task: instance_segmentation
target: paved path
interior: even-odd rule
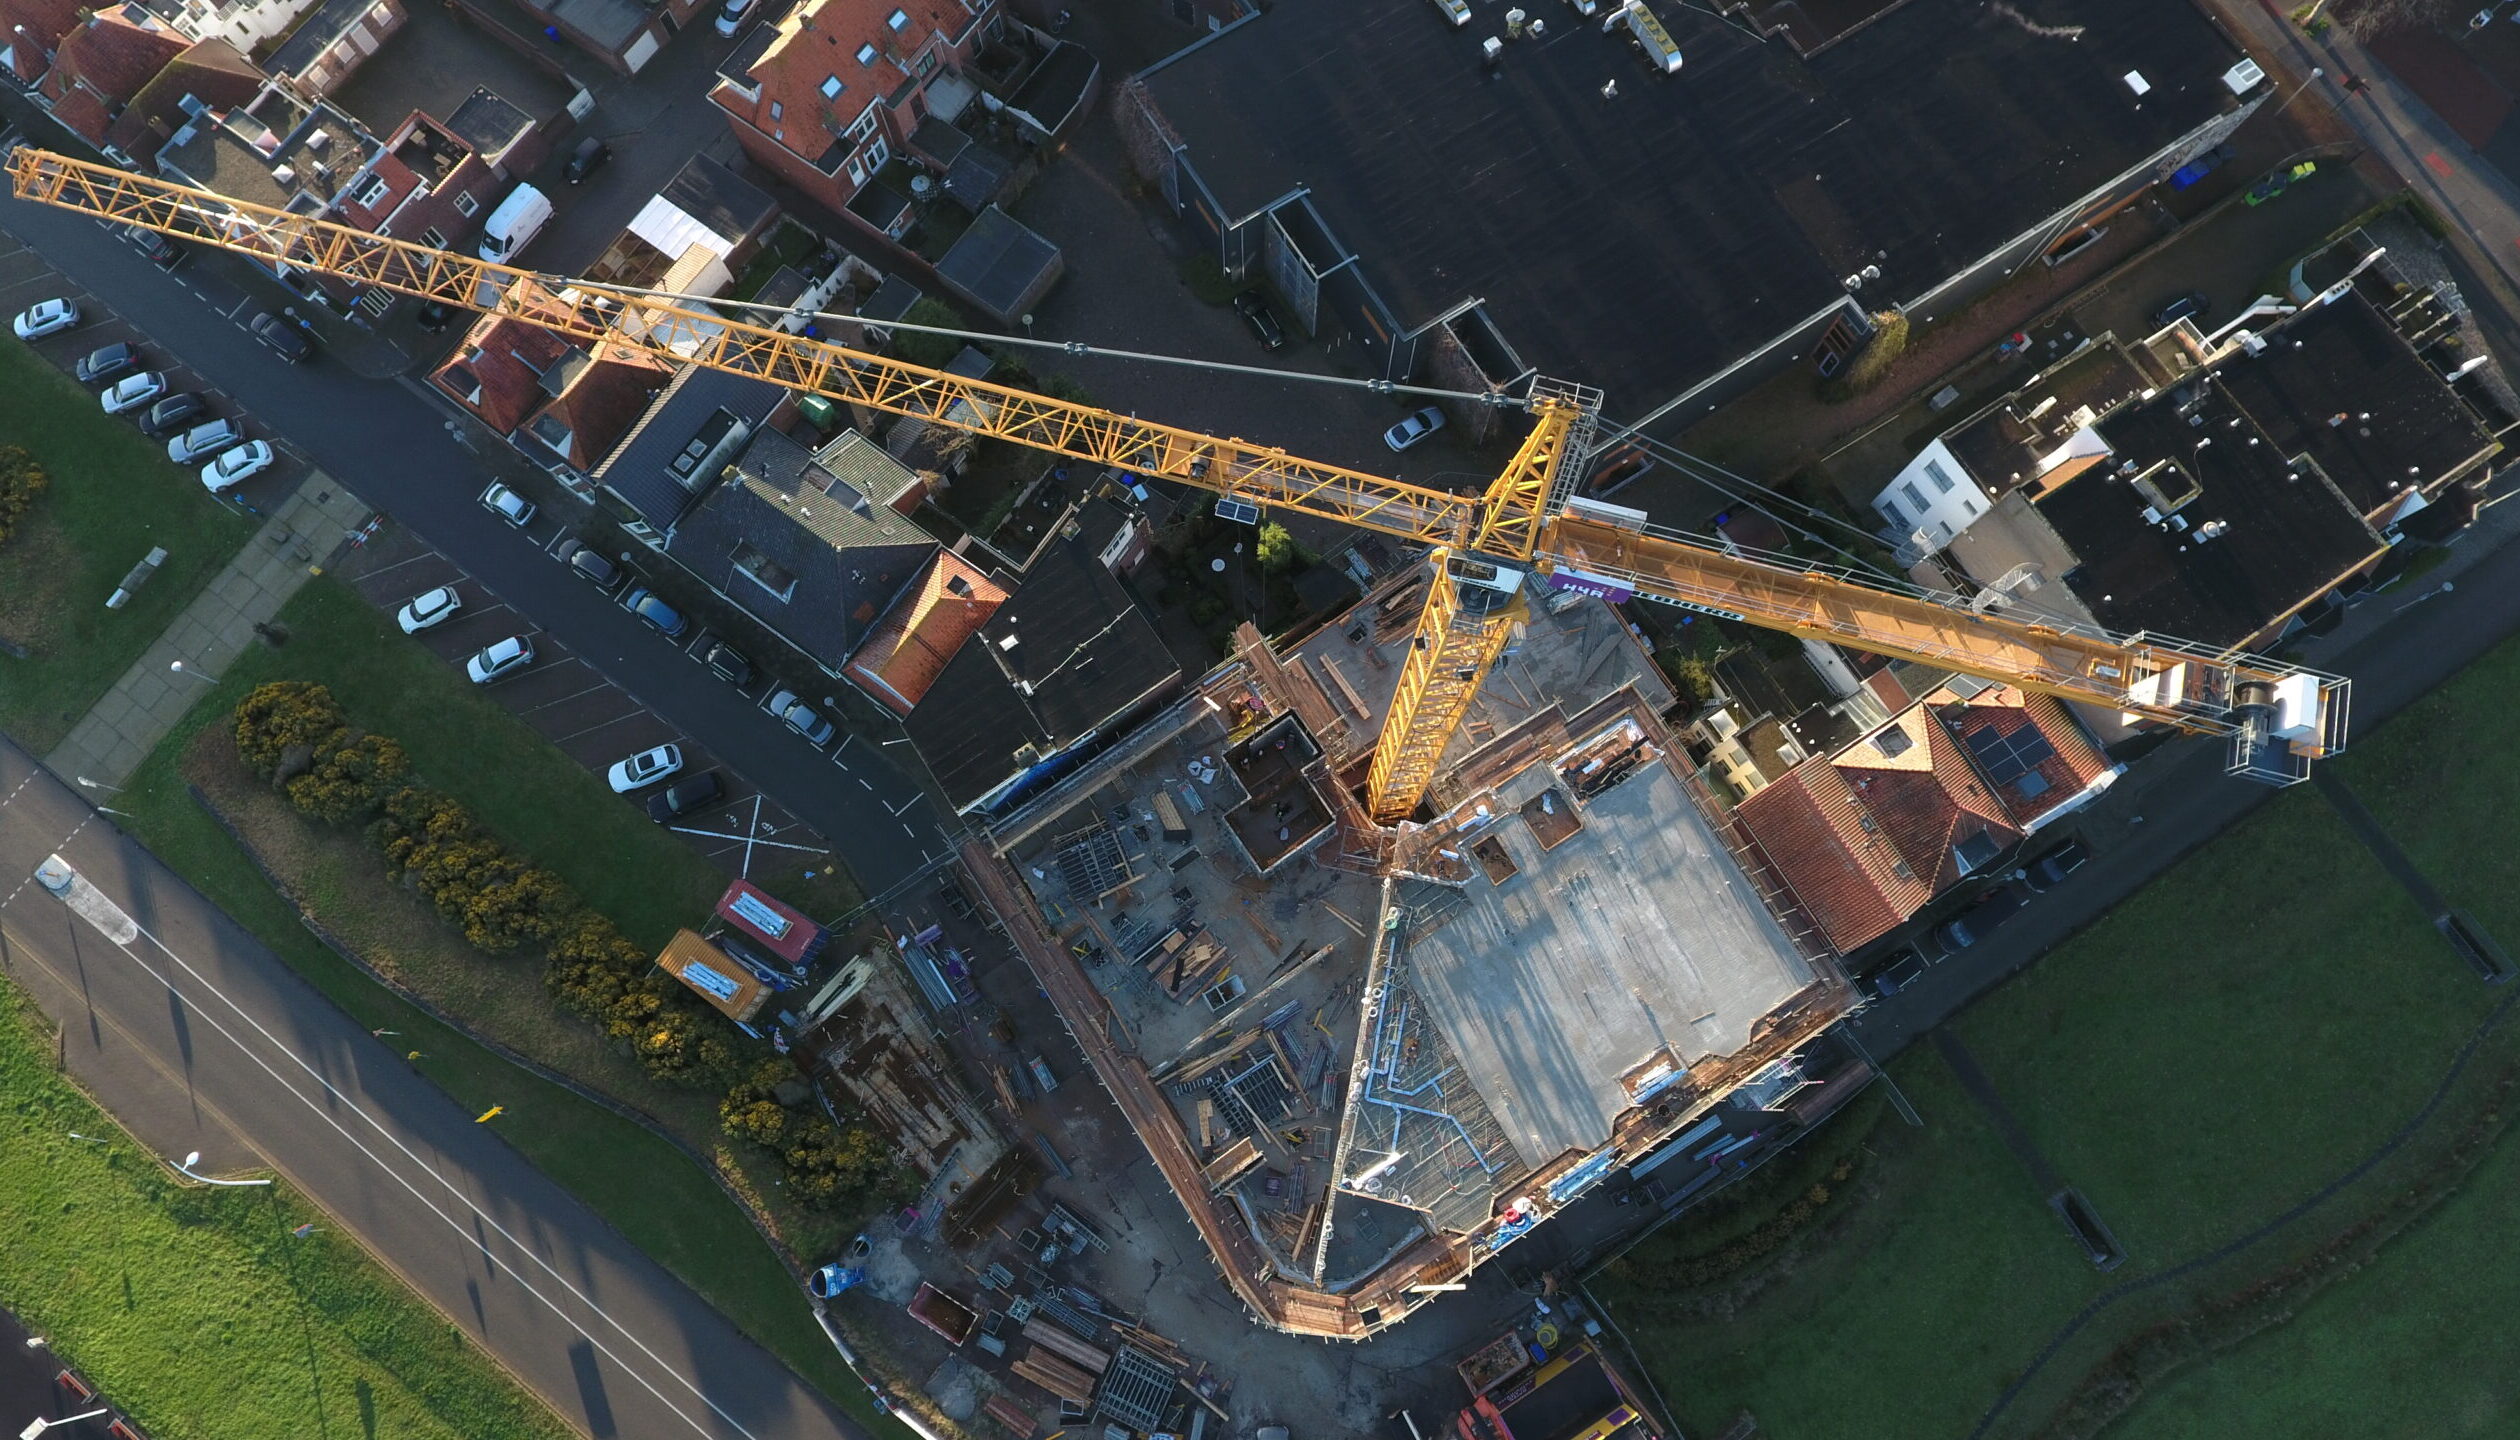
[[[171,669],[173,661],[215,677],[256,641],[256,627],[272,620],[283,606],[371,518],[371,510],[321,471],[311,473],[302,484],[45,759],[58,775],[90,778],[107,787],[120,786],[211,685]]]
[[[62,1425],[51,1425],[42,1433],[54,1440],[107,1440],[109,1427],[120,1414],[107,1400],[78,1394],[60,1377],[73,1374],[13,1315],[0,1311],[0,1435],[20,1435],[33,1419],[55,1420],[105,1409],[107,1414]]]
[[[664,1440],[864,1440],[859,1430],[778,1361],[443,1094],[58,779],[14,746],[0,743],[0,970],[62,1025],[65,1065],[143,1143],[165,1155],[200,1149],[211,1173],[266,1166],[280,1172],[586,1435]],[[57,851],[139,925],[139,937],[120,947],[29,878],[39,861]]]

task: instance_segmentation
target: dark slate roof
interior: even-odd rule
[[[743,240],[768,222],[777,209],[772,197],[722,164],[703,155],[693,155],[660,193],[674,206],[706,226],[713,233],[731,240]]]
[[[887,275],[856,313],[861,319],[877,322],[902,319],[923,295],[917,286],[898,275]]]
[[[2172,394],[2105,419],[2098,428],[2114,455],[2036,500],[2036,509],[2080,562],[2062,578],[2102,625],[2121,632],[2150,631],[2218,646],[2236,645],[2323,591],[2384,547],[2347,498],[2315,473],[2298,473],[2218,386],[2209,382],[2192,409],[2205,423],[2193,425]],[[2126,463],[2144,469],[2162,459],[2182,466],[2201,493],[2175,512],[2185,528],[2149,523],[2142,513],[2150,502],[2122,476]],[[2229,527],[2215,538],[2202,538],[2203,527],[2219,520]]]
[[[297,77],[363,21],[374,5],[374,0],[322,0],[315,10],[301,19],[268,61],[273,74]]]
[[[1058,754],[1115,718],[1140,697],[1179,679],[1181,671],[1151,623],[1093,554],[1071,541],[1041,558],[1016,592],[946,665],[904,722],[909,736],[956,808],[967,807],[1035,762],[1017,758],[1018,747],[1031,746],[1036,760]]]
[[[444,121],[445,128],[468,145],[477,155],[498,157],[534,126],[533,118],[525,110],[486,88],[476,88]]]
[[[2394,503],[2406,487],[2435,481],[2490,448],[2492,441],[2465,404],[2358,291],[2287,321],[2272,333],[2264,353],[2235,357],[2216,372],[2227,391],[2262,427],[2286,455],[2311,454],[2355,506],[2368,516]],[[2329,423],[2338,415],[2351,417],[2342,426]]]
[[[938,547],[920,528],[850,482],[897,491],[916,477],[881,473],[901,468],[868,442],[833,447],[846,478],[821,464],[805,445],[766,427],[753,435],[734,471],[675,526],[665,547],[668,555],[835,673]]]
[[[980,210],[969,229],[949,249],[937,266],[938,272],[965,289],[993,312],[1004,313],[1014,309],[1046,270],[1061,263],[1058,248],[993,205]]]
[[[2190,0],[1912,0],[1807,61],[1783,40],[1758,40],[1704,6],[1654,6],[1686,58],[1677,76],[1654,73],[1626,38],[1555,3],[1525,4],[1550,27],[1543,43],[1509,42],[1494,72],[1481,65],[1479,42],[1503,30],[1494,5],[1457,31],[1428,0],[1281,0],[1269,10],[1149,71],[1144,81],[1229,217],[1242,217],[1302,186],[1406,326],[1424,323],[1466,299],[1482,296],[1518,354],[1541,370],[1604,384],[1622,409],[1661,399],[1723,367],[1844,294],[1838,281],[1886,251],[1866,298],[1912,298],[2125,171],[2234,102],[2218,76],[2241,56]],[[2153,87],[2139,100],[2121,77],[2132,70]]]
[[[669,529],[713,478],[712,474],[692,474],[687,481],[677,476],[673,465],[700,436],[723,434],[729,422],[756,427],[773,411],[785,393],[781,388],[752,377],[700,367],[688,367],[671,381],[610,455],[593,471],[593,478],[635,509],[643,520],[660,530]]]
[[[1016,91],[1008,104],[1050,130],[1056,132],[1083,102],[1099,71],[1099,61],[1085,48],[1064,40],[1055,42],[1048,54]]]

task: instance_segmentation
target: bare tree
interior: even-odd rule
[[[2366,40],[2389,31],[2424,27],[2463,18],[2469,7],[2481,0],[2334,0],[2323,11],[2347,35]]]

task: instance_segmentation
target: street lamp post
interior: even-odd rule
[[[38,1440],[48,1429],[89,1419],[102,1417],[110,1413],[110,1409],[101,1407],[81,1414],[54,1419],[36,1418],[19,1432],[19,1440]]]
[[[171,1167],[188,1178],[204,1184],[229,1187],[267,1186],[272,1183],[269,1179],[227,1180],[202,1175],[192,1168],[201,1160],[200,1152],[189,1152],[180,1163],[170,1162]]]
[[[187,666],[181,659],[170,661],[169,669],[171,673],[201,680],[206,683],[215,686],[221,683],[217,677],[204,670]]]
[[[2305,78],[2295,86],[2291,92],[2272,114],[2281,114],[2310,84],[2324,77],[2324,68],[2314,66]]]
[[[116,793],[123,788],[115,785],[109,785],[85,776],[81,775],[74,778],[76,783],[82,787]]]

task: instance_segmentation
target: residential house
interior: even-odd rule
[[[248,103],[266,83],[266,77],[229,40],[214,38],[194,43],[172,59],[127,102],[108,127],[102,149],[116,162],[141,170],[151,169],[166,142],[203,110]]]
[[[269,57],[269,72],[294,83],[305,94],[326,95],[343,83],[408,20],[403,0],[318,0],[310,13],[305,13]],[[237,42],[246,50],[270,36],[266,34]],[[303,0],[286,0],[300,12],[308,9]]]
[[[572,43],[616,72],[626,75],[639,73],[673,36],[690,27],[707,28],[719,7],[719,0],[660,0],[651,6],[640,0],[520,0],[527,21],[541,28],[548,40]],[[504,28],[513,26],[516,11],[475,0],[461,0],[478,11],[483,24]]]
[[[0,64],[20,84],[31,88],[43,78],[54,62],[59,44],[74,30],[83,26],[91,8],[80,0],[0,0]]]
[[[904,589],[847,661],[844,675],[864,692],[899,715],[907,715],[922,700],[940,672],[1007,600],[1009,591],[958,554],[940,548],[915,583]]]
[[[1838,952],[1847,955],[1885,936],[1965,879],[1984,876],[2013,859],[2022,840],[2100,794],[2118,773],[2059,701],[1964,677],[1953,681],[1832,754],[1806,760],[1741,802],[1733,814],[1755,848]]]
[[[1148,619],[1113,574],[1083,544],[1071,542],[1051,547],[934,677],[907,716],[905,730],[958,814],[993,811],[1018,802],[1062,775],[1179,687],[1184,675]]]
[[[249,101],[222,109],[205,109],[191,117],[158,151],[157,168],[165,178],[224,196],[309,216],[327,216],[384,147],[360,122],[326,100],[301,98],[280,81],[268,81]],[[344,282],[278,265],[268,267],[295,290],[345,316],[353,312],[356,290]]]
[[[340,193],[330,219],[370,233],[440,248],[460,248],[503,194],[503,182],[472,149],[443,123],[416,110],[403,121],[362,172]],[[382,317],[404,298],[392,291],[372,288],[357,293],[357,305],[370,316]]]
[[[882,190],[899,204],[871,223],[851,205],[894,157],[905,152],[914,131],[942,107],[958,112],[977,92],[960,73],[1006,22],[999,0],[807,0],[774,25],[765,25],[723,63],[709,99],[724,111],[740,145],[754,161],[834,212],[851,214],[882,234],[907,210],[911,199],[888,185]]]
[[[190,38],[135,2],[97,10],[63,36],[34,96],[70,132],[101,148],[112,125],[132,99],[170,63],[192,46]]]
[[[850,431],[818,451],[776,429],[757,428],[725,476],[676,522],[665,538],[664,553],[738,608],[750,614],[835,678],[846,662],[939,549],[936,541],[890,505],[892,498],[916,480],[870,442]]]
[[[667,382],[610,452],[589,473],[598,500],[636,538],[659,549],[677,522],[714,486],[750,442],[752,435],[793,402],[788,391],[758,378],[695,366],[684,368]]]
[[[644,351],[605,344],[590,350],[551,330],[514,315],[484,315],[474,325],[456,351],[430,374],[433,386],[538,463],[585,487],[588,474],[625,434],[671,377],[666,365]],[[558,298],[542,298],[557,308]]]

